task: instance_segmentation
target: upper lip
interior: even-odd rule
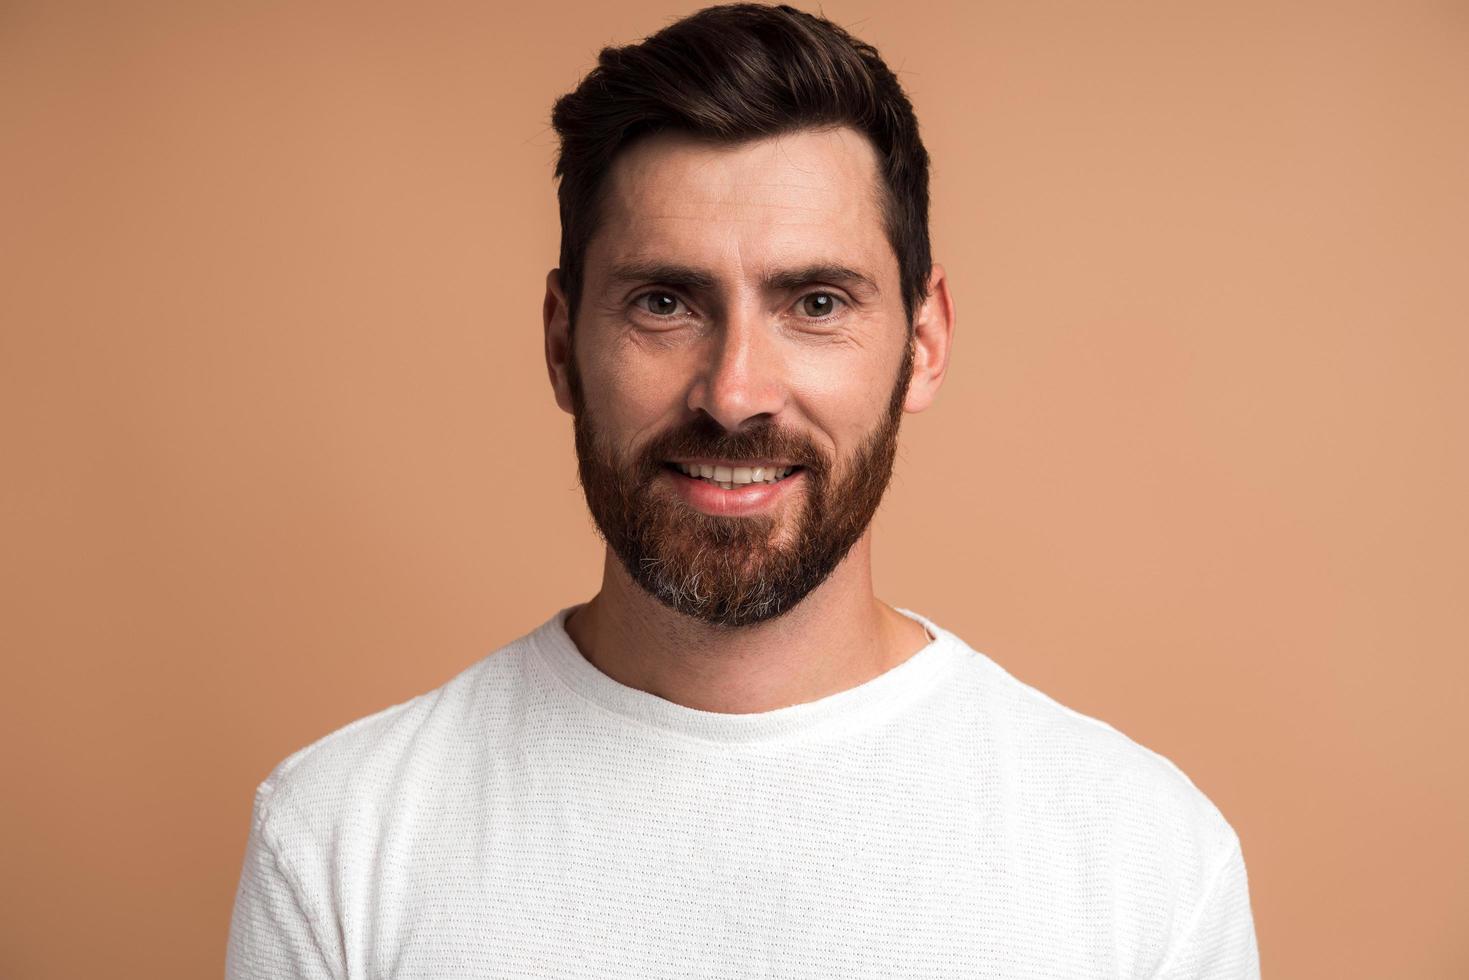
[[[700,465],[733,467],[768,468],[793,467],[799,465],[791,462],[762,460],[734,460],[707,458],[680,458],[667,460],[667,462],[688,465]]]

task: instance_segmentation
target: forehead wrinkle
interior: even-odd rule
[[[702,203],[717,207],[740,208],[757,208],[780,211],[799,211],[822,212],[827,211],[828,207],[824,205],[810,205],[780,202],[764,202],[733,198],[708,201]],[[648,217],[672,217],[677,218],[702,217],[707,219],[708,215],[689,215],[665,213],[648,214]]]
[[[771,217],[751,215],[743,218],[726,217],[717,222],[721,225],[757,225],[763,227],[810,227],[817,222],[809,218],[794,218],[786,220]],[[710,221],[707,215],[694,214],[692,215],[672,215],[656,216],[656,220],[671,223],[679,223],[696,222],[706,227],[716,223]],[[636,225],[631,226],[636,229]]]
[[[630,218],[640,211],[645,218],[680,221],[712,219],[703,209],[731,211],[736,214],[719,216],[725,221],[754,220],[745,216],[763,212],[857,216],[871,208],[881,224],[884,198],[882,182],[874,164],[850,159],[813,161],[804,166],[792,157],[787,139],[780,139],[776,149],[788,170],[773,179],[761,179],[758,165],[746,176],[744,167],[736,167],[720,155],[704,155],[675,162],[644,158],[637,153],[614,164],[612,203]],[[829,176],[861,178],[855,183],[867,185],[865,194],[842,194]],[[774,191],[763,197],[737,191]],[[700,209],[690,214],[690,206]],[[847,183],[839,178],[835,184]]]
[[[645,217],[684,220],[692,217],[706,220],[710,217],[704,209],[715,209],[728,212],[753,211],[786,212],[816,214],[851,213],[856,202],[851,196],[839,195],[835,187],[826,182],[761,181],[757,182],[736,179],[721,182],[718,187],[705,187],[700,182],[683,180],[662,182],[649,194],[619,193],[617,204],[625,211],[641,210]],[[873,204],[874,198],[870,188],[858,198],[864,204]],[[761,190],[783,192],[763,195],[752,193]],[[689,214],[690,206],[701,210]]]

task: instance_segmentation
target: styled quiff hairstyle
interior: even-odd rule
[[[909,320],[925,296],[932,263],[928,227],[928,158],[910,101],[876,50],[827,20],[792,8],[743,3],[708,7],[670,25],[637,44],[602,49],[595,69],[553,106],[552,123],[561,141],[556,170],[561,228],[560,273],[573,322],[582,292],[585,254],[598,225],[603,185],[615,156],[642,136],[671,131],[733,144],[811,127],[850,126],[866,135],[877,151],[884,188],[883,210],[887,236],[897,258],[905,311]]]

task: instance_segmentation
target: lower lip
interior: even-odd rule
[[[804,470],[799,470],[775,483],[758,482],[740,486],[732,490],[726,490],[706,480],[690,477],[676,470],[665,469],[664,473],[671,478],[680,497],[697,510],[715,516],[747,516],[769,510],[791,491],[792,485],[804,477]]]

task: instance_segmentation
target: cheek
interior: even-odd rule
[[[791,394],[805,419],[831,440],[839,457],[847,457],[867,437],[886,414],[898,365],[875,364],[871,358],[853,357],[832,360],[824,364],[812,364],[791,374]]]
[[[581,365],[584,393],[588,409],[596,419],[599,428],[622,448],[676,421],[684,410],[684,389],[679,368],[671,359],[657,359],[613,349],[589,350]]]

